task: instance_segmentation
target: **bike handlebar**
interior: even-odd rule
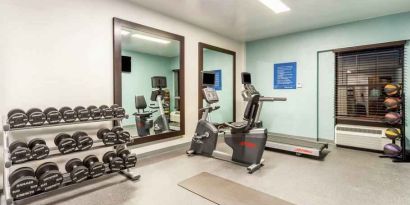
[[[263,101],[287,101],[287,98],[283,97],[260,97],[260,99],[258,100]]]
[[[199,111],[202,111],[200,112],[207,110],[214,111],[220,108],[220,106],[214,106],[216,107],[208,106],[210,107],[205,107],[200,109]]]

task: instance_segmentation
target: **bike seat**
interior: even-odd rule
[[[252,94],[248,100],[248,101],[244,114],[243,121],[238,122],[226,123],[225,124],[231,128],[231,132],[234,133],[239,133],[248,132],[253,127],[259,105],[259,98],[260,98],[259,94]]]
[[[157,111],[150,111],[148,112],[139,112],[133,113],[134,116],[143,117],[149,117],[154,113]]]
[[[224,124],[226,125],[232,129],[232,132],[242,132],[246,129],[248,125],[248,121],[240,121],[242,122],[238,122],[226,123]]]
[[[226,123],[224,124],[232,128],[243,128],[247,126],[248,124],[248,122],[246,121],[240,121],[242,122],[238,122]]]

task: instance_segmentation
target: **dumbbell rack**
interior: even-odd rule
[[[51,195],[58,192],[62,190],[70,190],[84,184],[88,184],[98,180],[104,177],[108,177],[119,173],[125,176],[130,180],[135,181],[140,179],[140,175],[132,173],[129,169],[122,170],[119,172],[114,172],[110,173],[109,169],[107,164],[105,164],[106,170],[106,174],[98,178],[90,179],[80,183],[72,183],[68,173],[63,173],[63,180],[62,184],[58,189],[33,195],[29,197],[18,200],[14,200],[11,195],[10,191],[10,187],[9,180],[10,169],[14,164],[10,161],[9,144],[10,138],[12,138],[12,132],[16,131],[25,130],[46,128],[89,123],[102,122],[107,121],[111,121],[115,122],[117,126],[122,126],[122,120],[127,118],[130,116],[126,115],[122,118],[115,118],[95,120],[79,121],[71,122],[69,123],[63,122],[56,124],[45,124],[41,126],[27,126],[19,128],[11,128],[3,116],[2,126],[3,124],[3,163],[4,161],[3,170],[3,192],[1,198],[0,204],[3,205],[3,204],[10,205],[23,203],[31,199],[38,198],[46,196]],[[76,152],[66,154],[62,154],[58,152],[58,147],[54,146],[49,146],[50,152],[49,156],[45,159],[37,160],[35,161],[49,160],[55,157],[67,156]],[[94,146],[87,150],[82,151],[84,152],[102,148],[108,148],[104,145],[99,146]],[[110,146],[114,148],[122,147],[126,148],[126,144],[117,144]],[[96,140],[93,140],[93,144],[102,142],[101,138]],[[20,163],[15,165],[21,165],[25,163]],[[28,161],[27,163],[32,161]]]

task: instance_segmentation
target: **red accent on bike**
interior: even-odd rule
[[[256,146],[256,144],[251,142],[246,141],[242,141],[242,143],[241,141],[239,145],[242,146],[244,146],[250,148],[255,148]]]
[[[313,152],[312,151],[301,148],[296,148],[294,151],[296,152],[308,154],[312,154]]]

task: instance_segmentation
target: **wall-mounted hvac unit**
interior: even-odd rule
[[[335,141],[336,145],[350,146],[351,147],[362,148],[380,151],[382,151],[385,144],[391,143],[391,140],[385,137],[385,132],[386,128],[379,127],[361,126],[352,125],[338,124],[335,128]]]

